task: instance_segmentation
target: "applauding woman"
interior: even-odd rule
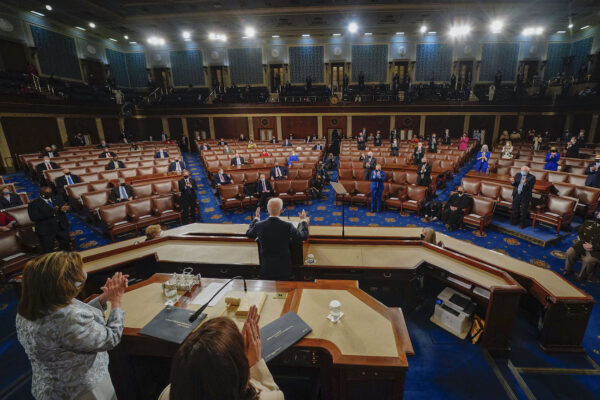
[[[488,169],[488,164],[490,156],[490,152],[488,151],[488,147],[487,145],[483,145],[481,149],[478,153],[476,157],[477,161],[475,167],[475,171],[482,173],[486,173]]]
[[[121,300],[127,285],[127,277],[118,272],[106,282],[101,295],[87,304],[75,299],[87,279],[79,253],[56,252],[42,255],[29,262],[23,272],[23,286],[16,319],[17,336],[32,364],[32,394],[37,399],[117,399],[108,370],[109,359],[107,352],[119,344],[123,332],[124,312],[121,308]],[[107,321],[104,314],[108,301],[112,308]]]
[[[502,149],[502,159],[513,159],[513,147],[510,141],[506,141],[506,142]]]
[[[546,162],[544,168],[546,170],[553,171],[557,171],[559,166],[558,165],[560,158],[560,153],[557,152],[556,147],[553,146],[546,156],[545,159]]]
[[[242,333],[231,319],[223,317],[214,318],[205,322],[193,333],[189,336],[176,353],[172,361],[170,385],[160,395],[159,400],[188,400],[192,399],[229,400],[283,400],[284,396],[274,381],[265,362],[261,357],[261,341],[258,323],[259,317],[256,306],[251,306]]]

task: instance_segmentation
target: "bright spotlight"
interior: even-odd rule
[[[569,29],[572,29],[574,26],[571,22],[568,26]]]
[[[452,38],[456,38],[463,37],[469,34],[471,30],[471,27],[467,25],[457,25],[459,26],[454,26],[450,28],[449,34]]]
[[[45,7],[48,11],[52,11],[53,9],[54,8],[50,5],[46,5]]]
[[[124,35],[124,39],[128,40],[129,39],[128,35]]]
[[[492,33],[496,34],[500,33],[503,29],[504,25],[504,22],[501,20],[493,20],[490,25],[490,29]]]
[[[357,23],[353,22],[350,22],[348,26],[348,30],[350,33],[354,33],[357,32],[358,28],[358,27]]]
[[[544,28],[542,27],[528,27],[524,29],[523,28],[522,35],[525,36],[540,35],[544,32]]]
[[[427,27],[426,25],[422,25],[420,28],[420,33],[422,33],[422,34],[427,32]]]
[[[183,39],[186,41],[190,40],[191,38],[191,32],[187,31],[183,31],[182,34]]]
[[[164,45],[165,43],[165,39],[158,37],[152,36],[147,39],[147,42],[152,45],[158,46],[159,45]]]
[[[251,38],[255,36],[256,32],[254,28],[252,27],[246,27],[244,33],[245,31],[245,36],[248,36],[246,37]]]
[[[96,27],[96,24],[94,22],[90,22],[89,25],[89,27],[94,28]]]

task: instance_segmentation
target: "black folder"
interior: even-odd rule
[[[181,344],[207,316],[203,313],[193,322],[189,322],[190,317],[195,311],[172,306],[166,306],[155,317],[138,332],[140,334],[161,339],[173,343]]]
[[[293,345],[313,330],[293,311],[289,311],[288,313],[260,329],[262,350],[261,348],[261,355],[265,362],[268,362]]]

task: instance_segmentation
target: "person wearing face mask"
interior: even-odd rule
[[[52,189],[48,186],[42,186],[40,189],[40,197],[34,200],[28,204],[28,212],[30,219],[34,222],[36,234],[38,235],[43,252],[48,253],[54,251],[54,241],[58,241],[60,249],[67,251],[70,250],[69,223],[66,214],[70,207],[65,202],[62,196],[57,194],[53,196]]]
[[[23,271],[22,294],[17,308],[16,325],[17,336],[32,364],[32,394],[35,399],[117,399],[108,370],[109,358],[107,352],[120,344],[124,325],[124,311],[121,307],[123,295],[127,287],[127,275],[118,272],[108,279],[102,288],[102,294],[85,304],[76,298],[85,284],[87,277],[80,254],[73,252],[57,252],[39,256],[27,264]],[[111,306],[109,317],[105,318],[108,302]]]
[[[577,280],[586,280],[594,276],[597,269],[600,265],[600,212],[598,212],[595,219],[586,221],[582,224],[578,230],[577,237],[572,246],[566,251],[565,269],[562,275],[568,276],[574,273],[574,264],[581,259],[582,264],[581,273],[577,276]]]
[[[81,179],[76,175],[72,174],[68,168],[64,168],[66,169],[63,169],[63,175],[56,178],[55,182],[56,186],[56,187],[61,193],[64,192],[66,186],[78,183],[81,183]]]
[[[525,228],[527,225],[527,220],[529,212],[529,205],[531,201],[533,188],[535,184],[536,180],[535,176],[529,173],[529,167],[523,166],[520,173],[511,178],[511,183],[514,187],[513,194],[513,199],[511,219],[511,224],[516,225],[519,221],[521,229]]]
[[[587,166],[585,173],[588,177],[586,179],[585,185],[591,187],[600,188],[600,154],[597,154],[594,161]]]
[[[256,183],[256,189],[258,194],[259,204],[259,208],[265,209],[269,198],[274,196],[274,192],[271,183],[266,179],[264,174],[260,174],[259,179]]]
[[[270,179],[273,180],[283,180],[288,179],[288,169],[284,167],[281,167],[279,163],[277,161],[272,169],[271,167],[270,175]]]
[[[397,140],[395,139],[394,139],[390,147],[390,156],[399,156],[399,145]]]
[[[46,146],[42,152],[42,157],[46,157],[52,158],[59,157],[59,153],[56,149],[55,151],[51,146]]]
[[[19,195],[13,193],[6,187],[2,189],[2,195],[0,198],[0,209],[5,209],[18,206],[23,205],[23,203]]]
[[[428,151],[431,153],[437,153],[438,149],[438,144],[437,140],[436,135],[437,134],[433,133],[429,142],[428,147]]]
[[[382,144],[382,136],[379,130],[376,133],[374,140],[374,146],[381,146]]]
[[[240,154],[236,152],[235,155],[235,157],[231,159],[231,163],[230,161],[231,166],[238,166],[238,167],[245,164],[244,158],[239,155]]]
[[[112,188],[110,192],[109,199],[110,202],[113,203],[125,202],[130,200],[134,200],[134,195],[133,190],[131,186],[126,184],[124,178],[119,178],[118,182],[118,186]]]
[[[111,151],[110,150],[107,146],[99,156],[99,158],[113,158],[115,157],[115,153]]]
[[[442,214],[442,220],[448,230],[453,231],[459,228],[463,220],[464,215],[469,212],[472,205],[472,198],[464,193],[463,187],[459,186],[456,192],[451,195],[444,207]]]
[[[54,162],[52,162],[48,156],[44,156],[42,162],[36,165],[36,171],[41,182],[45,182],[46,178],[44,174],[44,171],[49,170],[60,169],[59,165]]]
[[[385,172],[381,170],[381,165],[376,163],[375,169],[370,172],[370,180],[371,182],[370,186],[371,198],[371,212],[381,212],[381,202],[384,186],[386,176]]]
[[[373,157],[373,153],[372,152],[368,152],[366,157],[364,157],[363,162],[363,166],[364,170],[363,175],[363,180],[371,180],[372,176],[372,172],[375,168],[377,164],[377,160]]]
[[[450,145],[451,143],[451,138],[449,129],[445,129],[443,140],[442,140],[444,145]]]
[[[573,136],[570,141],[567,145],[566,149],[567,153],[566,152],[566,157],[571,158],[578,158],[580,157],[579,152],[581,144],[581,142],[577,141],[576,137],[574,136]]]
[[[125,164],[121,161],[120,161],[116,155],[115,155],[109,163],[108,162],[105,168],[107,169],[105,170],[110,170],[121,169],[125,168]]]
[[[417,165],[421,164],[421,160],[424,156],[425,154],[425,150],[422,145],[422,142],[419,142],[413,153],[413,162],[416,166]]]
[[[182,171],[186,168],[185,163],[182,161],[177,157],[174,161],[169,164],[169,172],[176,172],[180,173]]]
[[[553,146],[547,154],[545,158],[545,163],[546,161],[544,168],[546,170],[553,171],[557,171],[558,169],[558,163],[560,159],[560,155],[561,154],[556,151],[556,147]]]
[[[195,214],[197,202],[197,193],[196,195],[197,185],[195,179],[191,178],[189,170],[184,170],[182,179],[178,181],[179,190],[181,194],[180,199],[180,203],[182,215],[182,221],[184,225],[196,221]]]
[[[427,187],[432,183],[431,175],[432,167],[425,155],[421,160],[421,164],[418,165],[417,170],[417,186],[423,186]]]
[[[459,141],[459,145],[458,149],[462,151],[467,151],[469,139],[467,134],[465,131],[461,137]]]
[[[213,178],[213,182],[214,182],[216,186],[224,185],[233,183],[233,181],[229,174],[226,174],[222,168],[219,168],[218,172],[214,174]]]
[[[477,161],[475,167],[475,171],[485,174],[487,172],[489,164],[488,164],[490,157],[490,152],[488,151],[488,147],[487,145],[483,145],[481,149],[478,153],[476,157]]]
[[[9,215],[1,211],[0,212],[0,232],[5,231],[9,231],[15,228],[17,223],[15,219]]]

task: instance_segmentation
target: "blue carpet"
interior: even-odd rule
[[[433,325],[428,319],[432,308],[422,307],[419,311],[404,312],[416,355],[410,358],[405,393],[407,399],[470,399],[475,398],[504,399],[508,396],[493,371],[485,352],[480,347],[458,339]],[[559,272],[564,265],[565,253],[576,236],[576,231],[561,232],[562,240],[553,246],[541,247],[490,229],[481,234],[472,228],[452,232],[448,232],[441,222],[426,223],[414,214],[402,216],[396,211],[388,211],[377,214],[369,213],[365,207],[346,207],[346,224],[350,226],[390,226],[407,227],[426,226],[474,244],[506,254],[537,266]],[[535,327],[524,312],[517,319],[511,344],[513,350],[510,357],[511,363],[518,367],[576,368],[594,368],[585,354],[548,354],[541,351],[537,344]],[[542,374],[522,374],[523,379],[537,399],[576,399],[599,398],[600,380],[597,375],[579,375],[566,373],[561,375]],[[16,300],[10,289],[5,288],[0,294],[0,365],[11,364],[11,372],[0,377],[0,399],[5,398],[10,381],[27,375],[30,370],[29,363],[13,335]],[[198,194],[203,222],[224,223],[249,223],[253,211],[222,211],[196,154],[186,153],[184,159],[198,183]],[[334,191],[328,187],[324,193],[328,199],[314,201],[309,205],[288,206],[284,214],[296,215],[304,208],[315,225],[341,225],[341,205],[334,205]],[[79,218],[70,216],[71,226],[78,250],[106,244],[109,240],[83,223]],[[596,306],[593,311],[583,343],[586,353],[595,363],[600,363],[600,307]],[[526,394],[508,368],[508,360],[494,359],[494,364],[517,398],[525,400]],[[6,181],[15,183],[19,191],[27,191],[31,199],[37,196],[38,188],[21,173],[4,176]],[[445,189],[437,193],[439,201],[445,201],[475,163],[471,161],[454,176]],[[11,389],[10,399],[28,399],[30,379],[21,379]],[[574,283],[593,296],[596,300],[600,300],[600,283]],[[554,235],[551,229],[536,226],[536,235]],[[331,172],[331,178],[336,181],[337,173]]]

